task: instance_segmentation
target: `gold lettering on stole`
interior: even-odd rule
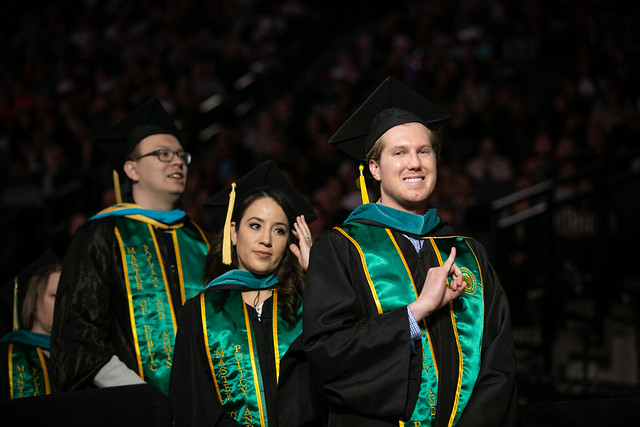
[[[17,365],[16,368],[18,375],[17,374],[18,397],[24,397],[24,378],[23,374],[25,371],[25,366],[23,365]]]
[[[138,304],[140,305],[142,311],[142,315],[146,315],[148,310],[148,304],[146,300],[145,299],[141,299]]]
[[[427,375],[429,374],[429,366],[428,359],[424,353],[423,354],[423,366]]]
[[[222,392],[224,392],[224,396],[225,400],[231,399],[230,387],[228,381],[227,370],[226,365],[224,361],[224,349],[214,351],[217,359],[219,360],[217,365],[218,369],[218,374],[221,380],[221,384],[223,388]],[[235,416],[232,417],[235,419]]]
[[[139,267],[138,261],[135,255],[136,255],[135,248],[127,248],[127,252],[130,256],[130,264],[131,270],[135,273],[135,277],[136,289],[140,290],[144,289],[142,278]]]
[[[158,274],[156,273],[155,264],[151,259],[152,259],[153,255],[149,249],[149,245],[143,245],[144,250],[146,259],[149,266],[150,274],[150,279],[154,286],[154,287],[158,287],[159,277],[158,279]]]
[[[242,353],[240,353],[241,349],[241,345],[235,345],[235,353],[234,358],[236,361],[240,375],[240,380],[238,385],[244,396],[247,396],[248,385],[243,373],[244,369],[245,369],[241,362],[243,359]],[[253,414],[246,407],[243,416],[244,424],[249,426],[253,425]]]
[[[150,330],[150,325],[144,325],[144,331],[145,331],[144,335],[146,340],[147,350],[148,354],[150,358],[150,367],[151,371],[155,372],[158,368],[157,364],[154,360],[155,353],[152,351],[153,343],[152,334]]]
[[[162,338],[163,342],[163,349],[166,356],[166,363],[167,367],[171,367],[172,365],[172,346],[170,337],[166,330],[163,330]]]
[[[165,319],[166,317],[164,304],[161,299],[162,298],[158,297],[156,303],[157,308],[158,312],[158,318],[161,320]]]
[[[435,417],[436,413],[436,397],[434,393],[433,394],[433,389],[430,388],[428,396],[428,401],[430,408],[430,415]]]
[[[253,421],[253,416],[247,407],[246,409],[245,407],[245,411],[243,415],[243,419],[245,423],[245,425],[252,425]],[[247,424],[248,423],[250,424]]]
[[[240,389],[242,390],[244,396],[245,395],[246,397],[246,392],[248,388],[247,386],[246,379],[247,378],[241,378],[241,380],[239,382]]]
[[[428,401],[430,409],[430,414],[432,417],[435,416],[436,412],[436,397],[431,388],[430,388],[428,397]],[[428,376],[430,369],[429,361],[425,353],[426,349],[424,349],[423,352],[423,368]]]
[[[39,395],[40,393],[39,387],[40,385],[39,377],[38,372],[36,368],[32,368],[32,375],[34,383],[34,395]]]
[[[241,352],[240,354],[241,346],[239,345],[235,345],[235,355],[234,357],[237,362],[238,368],[240,375],[241,378],[245,378],[243,372],[245,368],[244,367],[241,363],[243,356]]]
[[[421,422],[414,422],[414,427],[419,427],[421,426]]]

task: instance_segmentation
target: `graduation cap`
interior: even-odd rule
[[[431,130],[435,130],[445,121],[451,117],[450,113],[425,98],[406,85],[392,77],[387,77],[367,99],[329,139],[329,143],[333,144],[350,156],[360,161],[364,161],[366,155],[376,140],[388,130],[395,126],[406,123],[415,122],[421,123]]]
[[[121,171],[130,154],[141,140],[149,136],[157,134],[171,134],[180,140],[180,133],[173,120],[167,113],[159,100],[152,99],[139,107],[131,113],[94,137],[94,141],[102,151],[114,171],[114,184],[119,204],[121,200],[119,185],[119,180],[117,174]]]
[[[317,215],[304,196],[300,194],[297,190],[281,171],[273,160],[267,160],[229,186],[209,198],[203,205],[209,212],[218,226],[223,228],[223,262],[227,265],[231,263],[230,246],[230,223],[236,200],[242,201],[247,195],[266,188],[275,188],[284,194],[290,203],[295,215],[304,215],[308,224],[317,219]]]
[[[359,161],[364,162],[366,155],[376,141],[388,130],[398,125],[415,122],[420,123],[432,130],[436,130],[442,123],[451,117],[450,113],[425,98],[406,85],[389,75],[378,87],[332,136],[329,141],[345,153]],[[368,198],[364,184],[363,165],[360,164],[360,187],[364,203],[368,203]]]
[[[49,248],[35,259],[30,264],[17,274],[9,282],[4,284],[0,292],[0,297],[7,309],[12,312],[12,320],[13,330],[20,329],[20,311],[25,296],[27,292],[29,282],[32,277],[43,269],[55,264],[60,264],[60,260],[53,250]]]

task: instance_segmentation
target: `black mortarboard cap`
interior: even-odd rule
[[[120,173],[130,153],[141,140],[148,136],[156,134],[171,134],[180,140],[180,133],[173,120],[165,110],[159,100],[154,99],[142,105],[119,121],[95,136],[94,141],[100,148],[114,170]]]
[[[295,215],[304,215],[308,224],[317,218],[317,215],[305,197],[299,192],[278,167],[276,163],[272,160],[267,160],[240,178],[235,182],[236,204],[240,203],[242,199],[251,193],[265,187],[276,188],[285,194],[290,203]],[[229,196],[233,187],[229,186],[209,198],[203,205],[207,209],[218,226],[223,227],[225,222],[229,201]]]
[[[284,194],[287,198],[295,215],[304,215],[308,224],[318,218],[313,209],[303,195],[299,193],[278,167],[273,160],[267,160],[239,179],[230,186],[217,193],[207,200],[203,205],[209,212],[219,228],[223,228],[222,262],[227,265],[231,264],[230,222],[236,200],[240,203],[248,195],[263,188],[275,188]]]
[[[21,318],[19,313],[27,291],[27,287],[30,279],[42,269],[51,265],[60,263],[60,260],[56,253],[50,248],[48,248],[22,270],[15,275],[11,280],[3,285],[0,291],[0,297],[6,310],[6,314],[3,320],[8,325],[12,324],[11,319],[16,307],[18,311],[16,314],[19,324]],[[16,280],[18,285],[18,292],[16,301],[14,294]]]
[[[435,130],[445,121],[451,117],[450,113],[425,98],[406,85],[392,77],[387,77],[382,83],[336,132],[329,140],[329,144],[334,144],[341,150],[357,160],[362,161],[377,139],[394,126],[406,123],[415,122],[422,123],[431,130]]]

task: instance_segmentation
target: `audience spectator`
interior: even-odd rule
[[[540,2],[419,2],[391,3],[351,2],[356,14],[336,2],[265,1],[175,2],[150,11],[141,4],[116,2],[74,2],[72,7],[52,2],[41,8],[15,0],[5,0],[0,18],[3,51],[0,69],[0,218],[2,224],[0,283],[6,282],[12,269],[50,245],[62,254],[74,230],[91,214],[115,203],[111,170],[93,144],[92,135],[126,115],[132,106],[157,97],[168,111],[175,112],[192,156],[188,187],[179,205],[204,228],[213,229],[212,219],[201,206],[206,194],[214,194],[270,157],[292,174],[288,177],[309,200],[320,217],[309,226],[315,236],[341,222],[345,214],[360,203],[356,166],[326,141],[387,74],[397,77],[452,113],[452,118],[439,130],[443,146],[438,168],[440,182],[431,200],[443,220],[489,244],[491,221],[489,206],[496,199],[553,177],[557,179],[606,163],[609,158],[633,152],[640,135],[640,87],[635,78],[639,63],[637,23],[640,9],[634,2],[558,2],[543,11]],[[537,251],[542,231],[516,225],[497,264],[509,266],[503,283],[517,307],[515,319],[533,322],[525,288],[544,288],[546,278],[539,278],[543,256]],[[595,219],[590,212],[599,206],[586,204],[558,212],[554,224],[568,241],[555,250],[588,250]],[[627,244],[637,235],[637,204],[622,194],[612,194],[620,213],[610,221]],[[481,161],[472,157],[492,137],[495,151],[504,157],[489,170],[500,171],[498,185],[478,180]],[[592,266],[566,263],[557,281],[584,283]],[[563,184],[554,191],[558,200],[570,198],[590,183]],[[369,186],[369,199],[376,200],[375,190]],[[519,213],[532,206],[517,206]],[[514,286],[519,279],[529,282]]]
[[[495,140],[492,136],[488,135],[483,137],[478,146],[476,154],[469,161],[466,166],[466,172],[474,180],[474,186],[478,192],[478,196],[482,202],[487,203],[507,193],[511,186],[514,173],[513,166],[510,159],[497,152]]]
[[[197,215],[204,194],[214,194],[269,157],[293,173],[291,179],[316,207],[320,218],[313,223],[314,235],[334,225],[359,200],[354,176],[343,174],[345,157],[325,142],[386,75],[395,75],[454,114],[441,130],[443,149],[439,166],[444,185],[435,196],[440,210],[459,230],[488,228],[485,204],[512,191],[514,182],[535,184],[572,167],[580,170],[635,147],[638,135],[640,88],[634,78],[639,62],[636,26],[638,7],[628,2],[561,2],[543,17],[537,1],[521,5],[507,2],[405,2],[401,6],[354,2],[357,13],[347,13],[335,2],[223,1],[204,5],[187,0],[151,12],[134,3],[76,2],[72,8],[53,2],[42,8],[14,0],[3,1],[2,27],[3,59],[0,68],[0,184],[3,233],[2,283],[12,264],[55,242],[66,242],[67,226],[47,226],[48,197],[72,178],[81,181],[57,216],[73,221],[114,203],[111,172],[93,146],[92,135],[127,114],[130,106],[155,97],[180,118],[193,156],[189,181],[201,188],[188,188],[183,207],[201,221],[209,218]],[[503,159],[492,165],[502,181],[497,187],[478,180],[481,162],[471,157],[489,137]],[[459,199],[447,200],[447,186],[460,186]],[[541,170],[536,145],[546,146]]]

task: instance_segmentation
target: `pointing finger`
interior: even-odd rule
[[[446,261],[444,262],[443,266],[447,268],[447,271],[451,271],[451,268],[454,264],[454,262],[456,254],[456,248],[452,246],[450,254]]]

